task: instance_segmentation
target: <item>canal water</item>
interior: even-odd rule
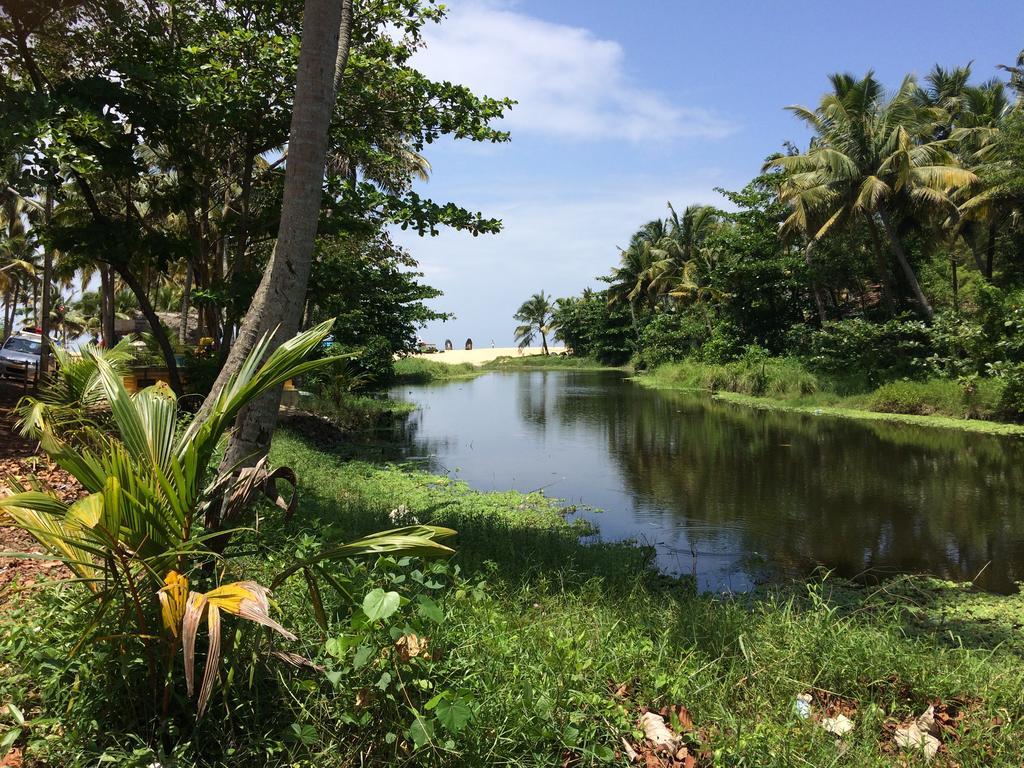
[[[397,387],[390,394],[420,406],[403,426],[404,451],[428,469],[460,479],[479,490],[539,491],[579,508],[578,514],[594,522],[605,540],[633,539],[657,547],[659,567],[670,573],[694,573],[702,590],[739,591],[765,580],[802,576],[821,566],[845,577],[871,579],[903,572],[926,573],[1008,593],[1024,576],[1024,440],[904,425],[755,410],[716,401],[702,395],[652,390],[638,385],[619,372],[537,371],[487,374],[469,381]]]

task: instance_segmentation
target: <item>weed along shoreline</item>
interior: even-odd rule
[[[1024,425],[935,415],[902,414],[829,406],[802,405],[783,402],[767,397],[759,397],[731,392],[712,392],[711,397],[720,401],[761,410],[774,410],[818,416],[866,421],[879,421],[940,429],[959,430],[965,432],[1016,437],[1024,437]]]
[[[817,382],[808,387],[808,379],[813,380],[798,364],[787,362],[779,379],[751,384],[731,370],[720,374],[718,370],[729,366],[708,366],[697,363],[684,362],[667,364],[631,377],[638,385],[654,389],[704,393],[716,400],[750,408],[865,421],[880,421],[917,426],[1013,437],[1024,437],[1024,424],[960,415],[970,407],[959,401],[951,403],[930,401],[928,394],[913,393],[907,401],[893,405],[876,396],[888,387],[855,395],[841,395],[828,390],[818,390]],[[894,407],[912,412],[892,412],[869,407],[876,398],[883,401],[883,407]],[[795,381],[786,381],[786,366],[796,367]],[[747,391],[733,391],[730,387],[740,390],[754,388],[758,395]],[[734,363],[734,368],[741,368],[743,363]],[[947,407],[951,412],[941,413]]]

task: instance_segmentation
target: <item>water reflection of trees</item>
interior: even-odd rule
[[[728,530],[746,552],[758,552],[771,564],[791,573],[820,562],[848,576],[870,569],[924,571],[955,579],[971,579],[991,561],[979,582],[991,588],[1009,588],[1014,580],[1024,580],[1024,508],[1022,504],[1024,447],[1016,440],[901,425],[859,422],[748,409],[672,393],[654,392],[607,377],[592,377],[580,388],[582,374],[561,374],[558,387],[549,379],[521,389],[520,406],[525,420],[537,423],[538,414],[556,414],[561,423],[605,436],[609,452],[620,465],[631,492],[685,524],[692,542],[715,537],[715,530]]]

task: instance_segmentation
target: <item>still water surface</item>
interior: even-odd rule
[[[438,385],[396,387],[391,395],[420,405],[404,426],[405,451],[434,471],[453,475],[479,490],[538,490],[581,507],[579,514],[596,523],[604,540],[633,539],[656,546],[660,566],[670,573],[695,573],[702,590],[744,590],[765,579],[804,575],[820,564],[850,577],[921,571],[956,580],[972,580],[988,590],[1011,591],[1024,576],[1024,440],[898,425],[752,410],[689,394],[645,389],[618,372],[543,371],[487,374],[476,379]]]

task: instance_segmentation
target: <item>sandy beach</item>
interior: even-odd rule
[[[497,348],[487,347],[470,350],[460,349],[423,354],[415,357],[451,364],[468,363],[476,365],[482,365],[500,357],[516,357],[542,354],[542,347],[530,347],[523,349],[512,347]],[[554,354],[564,353],[564,346],[549,346],[549,353]]]

